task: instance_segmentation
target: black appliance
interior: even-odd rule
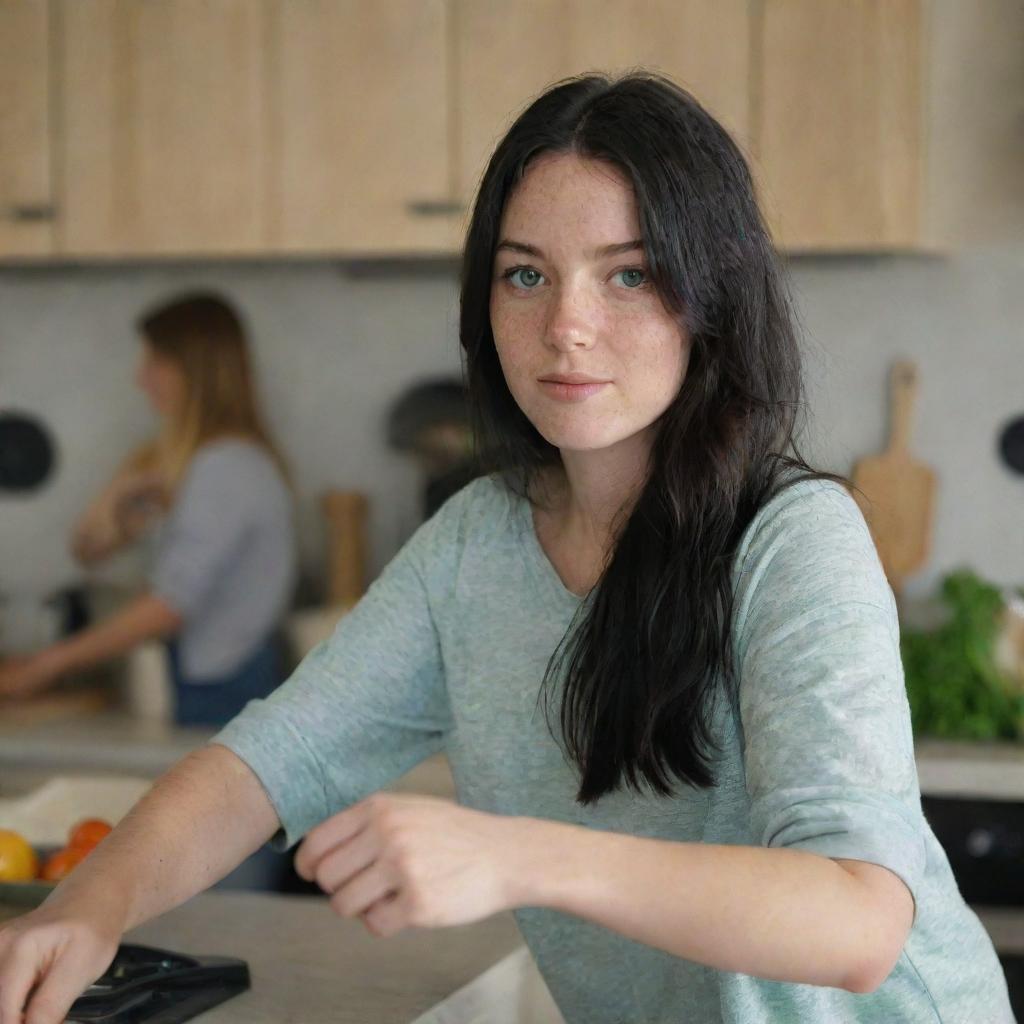
[[[946,853],[962,896],[968,904],[977,907],[1024,907],[1024,802],[922,795],[922,809],[936,837]],[[1016,1017],[1024,1022],[1024,955],[996,949],[1006,977],[1012,1008]]]
[[[65,1024],[179,1024],[249,988],[250,982],[248,967],[244,961],[232,958],[208,956],[191,956],[140,945],[122,944],[108,970],[73,1003]]]

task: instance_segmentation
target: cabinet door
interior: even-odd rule
[[[749,87],[750,19],[747,0],[522,0],[515,4],[493,0],[454,0],[458,121],[457,144],[458,190],[466,199],[473,195],[492,150],[517,113],[547,85],[560,78],[592,70],[616,73],[637,67],[663,72],[693,93],[745,146],[749,132]]]
[[[756,146],[763,177],[765,206],[779,246],[792,250],[874,250],[908,246],[918,242],[922,166],[920,57],[921,31],[919,0],[764,0],[761,37],[760,122]]]
[[[393,254],[449,251],[457,247],[461,217],[451,189],[446,37],[447,15],[444,0],[275,0],[273,42],[275,116],[273,167],[276,219],[273,229],[274,248],[294,252],[343,251],[352,254]]]
[[[60,249],[68,254],[111,256],[250,253],[266,247],[265,6],[253,0],[57,0],[58,34],[61,42],[59,102],[63,213],[57,230]]]
[[[0,0],[0,259],[47,255],[52,249],[52,189],[50,164],[48,6],[41,0]]]

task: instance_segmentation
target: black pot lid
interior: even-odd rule
[[[1019,416],[1008,423],[1002,430],[999,441],[1000,454],[1005,464],[1012,470],[1024,475],[1024,416]]]
[[[51,474],[55,460],[55,447],[47,428],[38,420],[23,413],[3,412],[0,416],[0,491],[28,491],[41,486]]]

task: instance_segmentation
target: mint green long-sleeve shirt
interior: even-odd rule
[[[847,491],[828,481],[801,481],[767,502],[748,526],[734,561],[735,603],[732,639],[740,682],[737,700],[719,699],[712,726],[721,750],[713,789],[682,787],[671,798],[619,790],[585,809],[574,801],[578,780],[549,731],[537,693],[548,661],[582,601],[566,589],[538,543],[529,506],[494,477],[473,481],[418,530],[328,640],[310,653],[285,685],[266,700],[253,702],[215,738],[254,768],[280,817],[279,848],[296,843],[309,828],[383,787],[431,754],[446,750],[462,804],[495,814],[524,815],[669,841],[791,848],[883,865],[904,880],[915,898],[915,923],[889,978],[873,994],[767,980],[687,961],[579,918],[544,908],[520,908],[515,914],[525,940],[568,1024],[845,1024],[1007,1024],[1014,1021],[1001,968],[988,936],[959,892],[945,855],[923,815],[899,648],[897,610],[863,517]]]

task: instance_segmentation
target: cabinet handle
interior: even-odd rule
[[[25,204],[12,206],[9,210],[9,219],[19,223],[31,223],[47,221],[55,219],[57,209],[54,205],[45,203]]]
[[[466,209],[465,204],[458,200],[440,199],[426,199],[422,200],[414,200],[407,203],[407,209],[416,216],[442,216],[463,213]]]

